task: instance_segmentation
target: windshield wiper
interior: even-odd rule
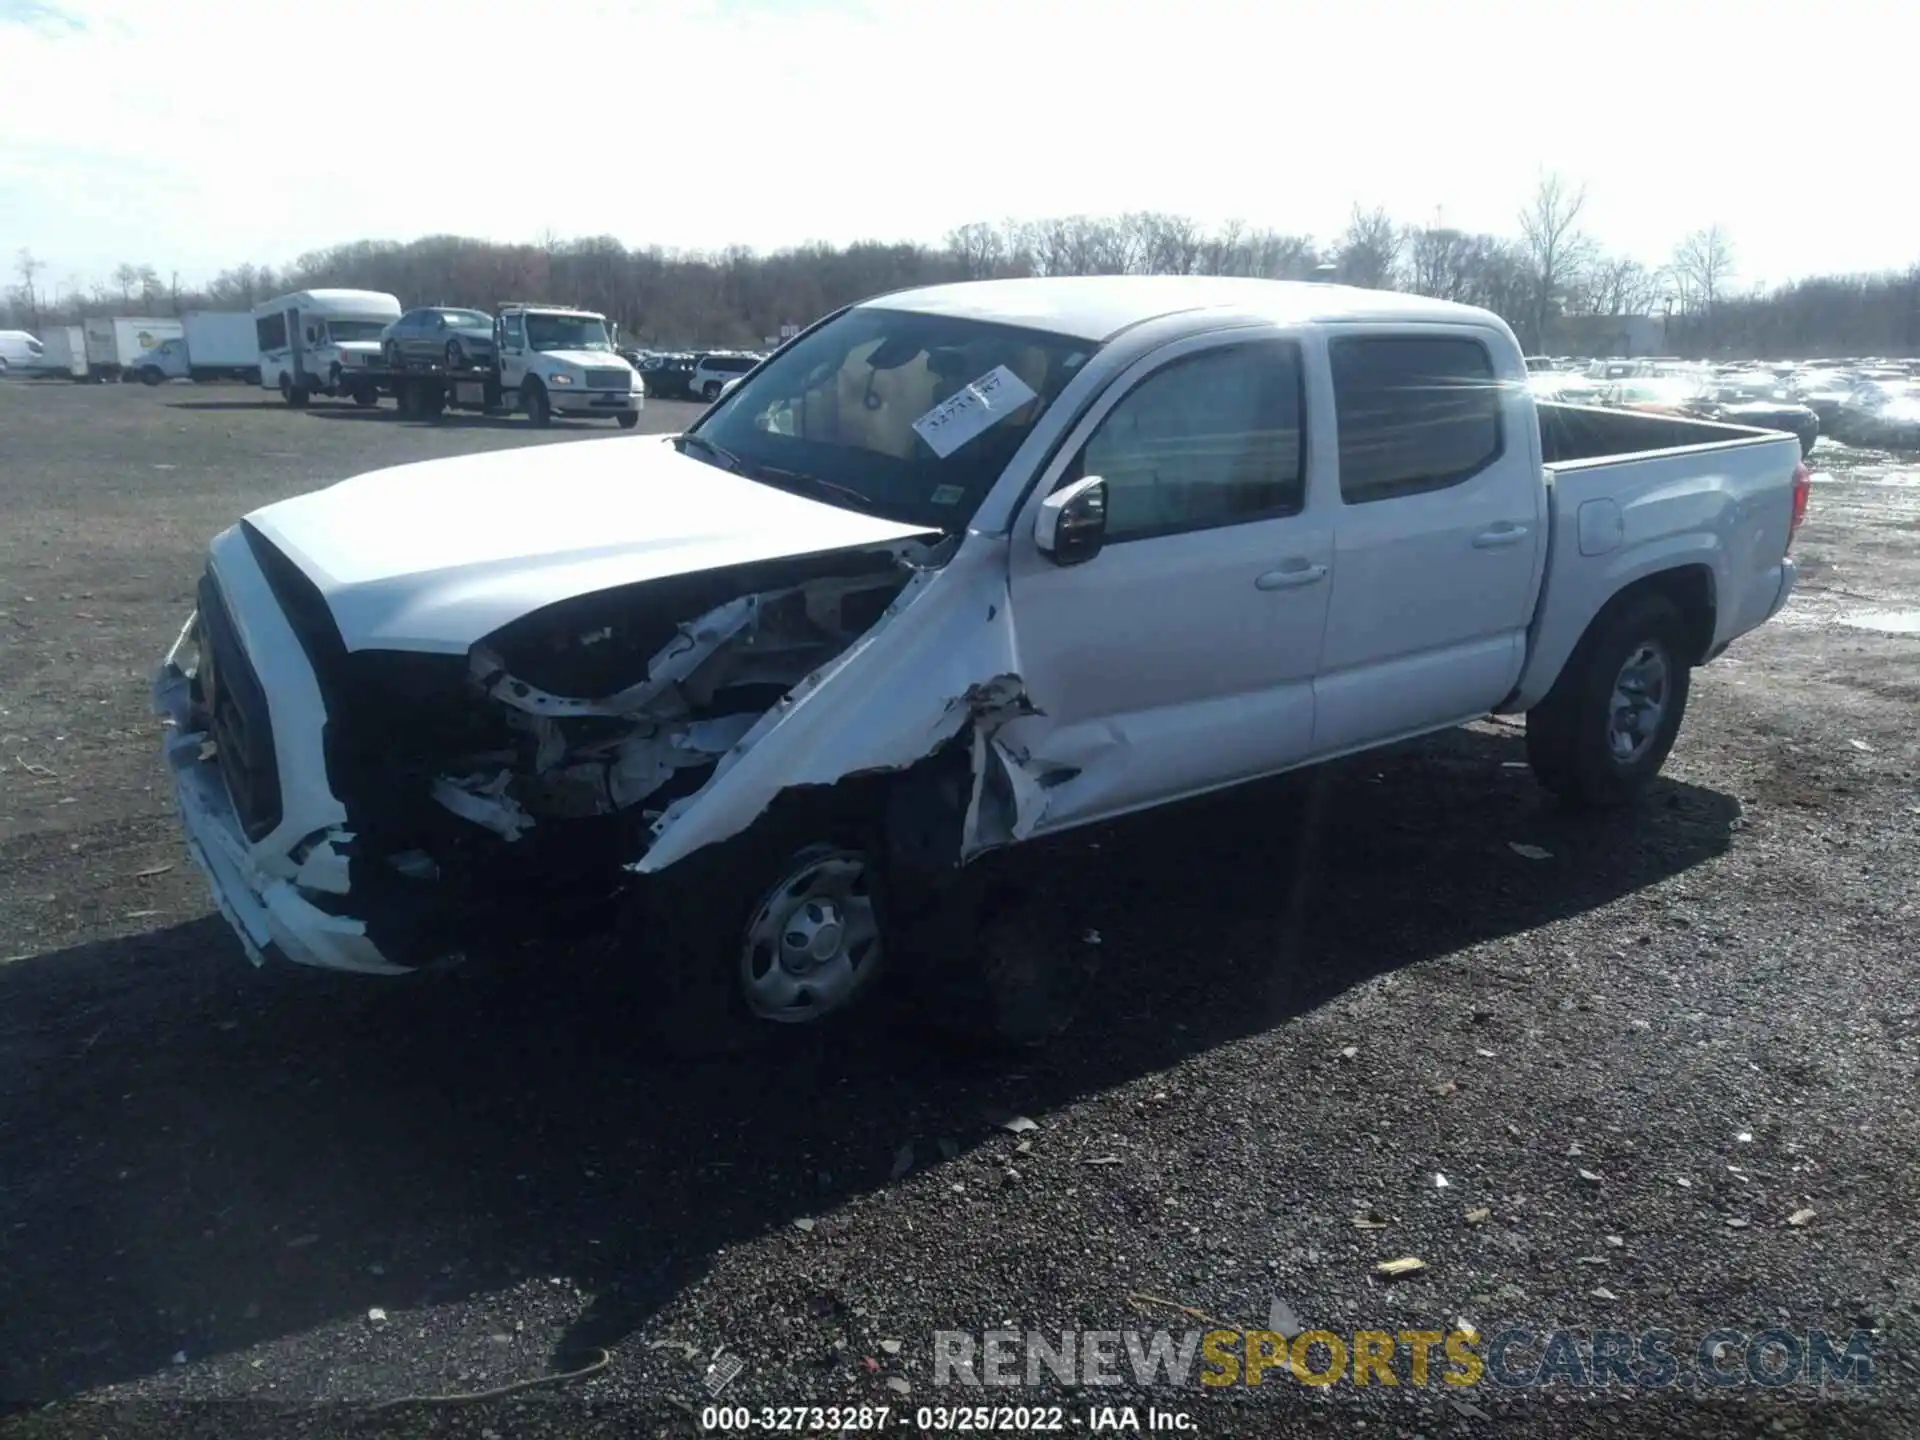
[[[802,487],[835,496],[864,511],[872,512],[874,500],[863,492],[841,483],[800,472],[757,464],[753,469],[752,474],[793,482]]]
[[[738,456],[700,435],[682,432],[673,442],[677,452],[684,454],[691,448],[700,448],[723,468],[733,472],[742,471],[742,462]]]

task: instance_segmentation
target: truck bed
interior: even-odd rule
[[[1796,472],[1802,467],[1798,437],[1792,434],[1654,414],[1545,403],[1537,405],[1544,467],[1545,509],[1550,545],[1521,681],[1501,710],[1525,710],[1545,696],[1593,615],[1613,596],[1643,576],[1669,572],[1672,583],[1693,586],[1712,622],[1712,633],[1699,636],[1702,661],[1776,612],[1792,588],[1793,572],[1788,552]]]
[[[1779,437],[1775,432],[1684,417],[1676,417],[1631,410],[1589,407],[1551,402],[1537,403],[1543,465],[1564,469],[1586,462],[1598,462],[1626,456],[1740,442],[1752,443]]]

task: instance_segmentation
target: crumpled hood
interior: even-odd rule
[[[680,454],[661,438],[586,440],[436,460],[373,472],[254,511],[245,521],[290,558],[319,587],[349,651],[376,648],[458,653],[510,621],[563,599],[644,581],[756,562],[899,542],[933,533],[765,486]]]

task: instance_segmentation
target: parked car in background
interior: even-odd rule
[[[1811,452],[1821,431],[1820,419],[1814,409],[1791,398],[1784,380],[1770,370],[1755,370],[1714,377],[1703,384],[1689,409],[1702,418],[1758,428],[1789,431],[1798,437],[1803,457]]]
[[[759,364],[762,357],[746,352],[711,352],[699,355],[686,383],[690,397],[711,402],[717,400],[728,381],[743,376]]]
[[[1528,388],[1536,400],[1582,405],[1598,405],[1605,387],[1601,383],[1590,379],[1582,372],[1557,370],[1529,373]]]
[[[639,366],[648,397],[667,399],[689,399],[693,396],[689,386],[698,356],[685,352],[660,352],[650,356]]]
[[[391,369],[411,364],[443,365],[456,370],[493,362],[495,348],[493,316],[477,310],[434,306],[408,310],[390,325],[381,337],[384,359]]]
[[[1700,388],[1695,381],[1681,377],[1646,377],[1619,381],[1608,386],[1602,396],[1601,403],[1605,406],[1673,416],[1691,415]]]
[[[1868,382],[1859,387],[1838,410],[1831,433],[1834,438],[1851,445],[1902,450],[1920,449],[1920,382],[1903,379]]]
[[[1837,421],[1839,411],[1861,383],[1859,375],[1849,371],[1826,369],[1801,370],[1789,383],[1788,392],[1792,397],[1813,410],[1824,432],[1831,434]]]

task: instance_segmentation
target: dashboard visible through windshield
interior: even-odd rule
[[[525,318],[527,340],[530,347],[538,351],[583,350],[611,351],[612,347],[604,322],[596,317],[529,314]]]
[[[682,447],[697,458],[740,469],[758,480],[894,519],[946,530],[964,527],[1032,427],[1098,347],[1083,339],[956,317],[861,307],[844,313],[772,357],[695,425]]]

